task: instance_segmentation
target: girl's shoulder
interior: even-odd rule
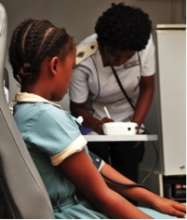
[[[44,119],[49,120],[54,120],[58,123],[64,122],[63,123],[64,125],[68,124],[74,126],[77,124],[75,118],[68,112],[62,109],[62,107],[60,107],[60,105],[53,104],[55,105],[48,103],[44,103],[46,104],[42,104],[39,106],[39,110],[40,114]]]
[[[23,118],[27,118],[28,119],[41,117],[44,118],[55,118],[59,117],[61,118],[65,118],[67,117],[67,113],[61,108],[56,106],[49,103],[37,102],[27,102],[23,103],[20,103],[15,105],[14,110],[14,116],[17,116],[23,119]]]
[[[36,125],[49,123],[55,125],[59,124],[58,125],[66,127],[73,129],[73,128],[77,129],[77,124],[74,119],[72,115],[68,112],[62,109],[59,105],[48,103],[38,102],[34,102],[36,103],[31,103],[17,104],[15,107],[15,112],[14,117],[16,121],[21,123],[22,124],[26,124],[31,123]]]
[[[48,119],[48,118],[56,120],[62,120],[67,121],[72,120],[72,116],[59,105],[58,104],[42,103],[38,103],[35,105],[36,111],[41,115],[42,113],[42,118],[44,115],[44,118]]]

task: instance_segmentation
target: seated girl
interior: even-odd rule
[[[9,50],[10,63],[12,65],[14,78],[21,84],[21,92],[16,95],[16,99],[17,103],[14,109],[14,116],[18,127],[38,169],[48,191],[54,211],[55,218],[116,218],[154,218],[155,213],[159,214],[159,218],[166,218],[167,216],[158,212],[180,217],[184,217],[185,213],[185,206],[174,201],[162,198],[143,188],[139,187],[135,187],[127,189],[119,187],[110,183],[107,185],[102,175],[106,177],[122,184],[134,184],[133,182],[120,174],[107,164],[103,162],[99,162],[99,158],[95,159],[97,167],[92,161],[86,149],[86,141],[79,131],[79,129],[73,117],[54,102],[61,100],[65,94],[68,88],[73,68],[75,64],[75,47],[72,39],[63,28],[58,28],[46,20],[37,20],[29,19],[20,24],[13,33]],[[129,202],[127,198],[143,202],[152,207],[159,212],[148,209],[138,208]]]

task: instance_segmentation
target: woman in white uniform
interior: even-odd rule
[[[131,121],[136,122],[139,126],[143,123],[152,101],[154,90],[155,58],[154,53],[154,45],[151,35],[152,25],[148,15],[140,9],[124,5],[123,2],[119,4],[114,4],[100,16],[96,23],[95,30],[96,34],[89,37],[78,46],[82,48],[88,52],[78,51],[78,59],[83,60],[75,68],[70,88],[71,110],[74,115],[82,115],[84,119],[84,125],[101,134],[102,134],[102,124],[111,120],[105,116],[104,106],[106,106],[111,116],[112,120],[117,121]],[[106,160],[110,159],[113,166],[119,171],[135,181],[137,181],[138,173],[138,164],[142,159],[144,151],[144,145],[131,142],[119,143],[109,143],[103,144],[95,143],[89,148],[101,157]]]

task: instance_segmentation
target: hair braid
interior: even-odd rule
[[[65,51],[63,49],[63,54],[62,52],[60,53],[62,45],[66,45],[70,39],[69,38],[68,34],[66,33],[64,29],[54,29],[56,30],[52,31],[51,32],[46,39],[42,46],[42,49],[39,55],[40,59],[44,59],[42,58],[46,55],[44,54],[48,54],[48,56],[54,56],[56,54],[60,54],[62,59],[63,59],[63,55]],[[64,48],[65,50],[65,47]]]
[[[25,55],[25,63],[29,63],[30,65],[30,69],[29,71],[33,73],[32,76],[34,82],[37,77],[37,72],[39,71],[39,67],[40,63],[37,62],[38,56],[37,57],[38,50],[44,37],[44,34],[47,29],[51,26],[51,23],[47,21],[40,21],[36,20],[29,32],[25,40],[25,49],[24,47]]]
[[[32,19],[28,19],[20,24],[15,30],[12,37],[9,49],[9,56],[10,62],[13,68],[13,74],[15,79],[19,82],[20,82],[19,71],[21,67],[23,62],[22,50],[21,41],[22,43],[22,38],[21,38],[27,28],[33,21]]]
[[[26,84],[34,83],[37,79],[42,61],[47,57],[51,57],[57,55],[63,59],[67,54],[73,47],[73,41],[71,37],[66,33],[65,29],[58,28],[51,23],[47,20],[36,20],[28,19],[19,25],[14,31],[9,49],[9,54],[10,62],[13,68],[13,72],[15,79],[23,85],[28,85]]]

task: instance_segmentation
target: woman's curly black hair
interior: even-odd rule
[[[135,7],[128,6],[122,3],[114,4],[99,17],[96,23],[95,30],[97,34],[99,44],[103,47],[110,49],[110,51],[114,53],[118,51],[130,50],[139,51],[145,48],[151,33],[152,29],[152,23],[148,15],[140,9]]]
[[[15,79],[21,84],[22,88],[30,84],[34,83],[37,79],[40,68],[42,62],[45,58],[50,57],[57,55],[63,59],[69,52],[71,50],[75,47],[72,38],[68,34],[65,29],[54,26],[50,21],[46,20],[27,19],[19,25],[15,29],[12,36],[9,49],[9,59],[13,69],[13,74]]]

